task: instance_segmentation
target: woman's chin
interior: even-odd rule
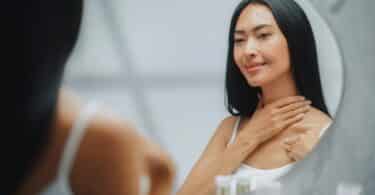
[[[264,85],[266,83],[262,80],[252,80],[248,79],[247,82],[251,87],[260,87]]]

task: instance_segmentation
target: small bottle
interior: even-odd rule
[[[216,176],[215,181],[216,179],[216,195],[231,195],[231,186],[232,178],[229,176]]]
[[[247,175],[241,175],[236,177],[236,195],[250,195],[251,190],[253,186],[252,185],[252,180],[251,176]]]

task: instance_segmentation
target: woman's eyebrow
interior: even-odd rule
[[[244,30],[235,30],[234,34],[237,35],[242,35],[246,34],[246,31]]]
[[[251,31],[255,32],[267,27],[272,27],[272,25],[268,24],[260,24],[258,25],[253,28],[252,29]],[[246,30],[240,29],[236,30],[234,32],[235,35],[242,35],[246,34]]]
[[[254,32],[255,32],[267,27],[272,27],[272,25],[268,24],[261,24],[256,26],[251,30]]]

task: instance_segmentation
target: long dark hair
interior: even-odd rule
[[[233,115],[238,116],[250,116],[254,113],[259,100],[258,95],[260,88],[250,86],[236,65],[234,59],[233,51],[234,45],[234,33],[237,21],[243,9],[252,3],[267,6],[271,11],[276,21],[287,41],[289,49],[292,72],[296,83],[297,89],[301,95],[312,101],[312,105],[327,114],[330,115],[326,106],[323,95],[320,78],[315,41],[311,26],[304,12],[294,0],[244,0],[239,3],[235,10],[231,20],[229,36],[229,44],[227,60],[226,77],[225,85],[226,89],[226,102],[228,111]]]
[[[7,49],[12,56],[12,64],[7,64],[3,70],[9,77],[6,84],[9,88],[5,91],[2,110],[6,116],[3,120],[3,127],[8,127],[2,131],[1,151],[2,157],[0,171],[2,179],[0,194],[14,194],[31,171],[36,165],[38,159],[48,143],[49,131],[54,120],[59,89],[63,75],[65,64],[77,40],[81,21],[83,4],[82,0],[33,0],[11,3],[3,7],[3,12],[9,19],[10,24],[6,29],[11,31],[8,39],[13,42]]]

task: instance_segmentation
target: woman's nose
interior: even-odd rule
[[[245,49],[245,54],[249,57],[253,58],[257,56],[258,54],[258,50],[255,43],[252,41],[247,41]]]

